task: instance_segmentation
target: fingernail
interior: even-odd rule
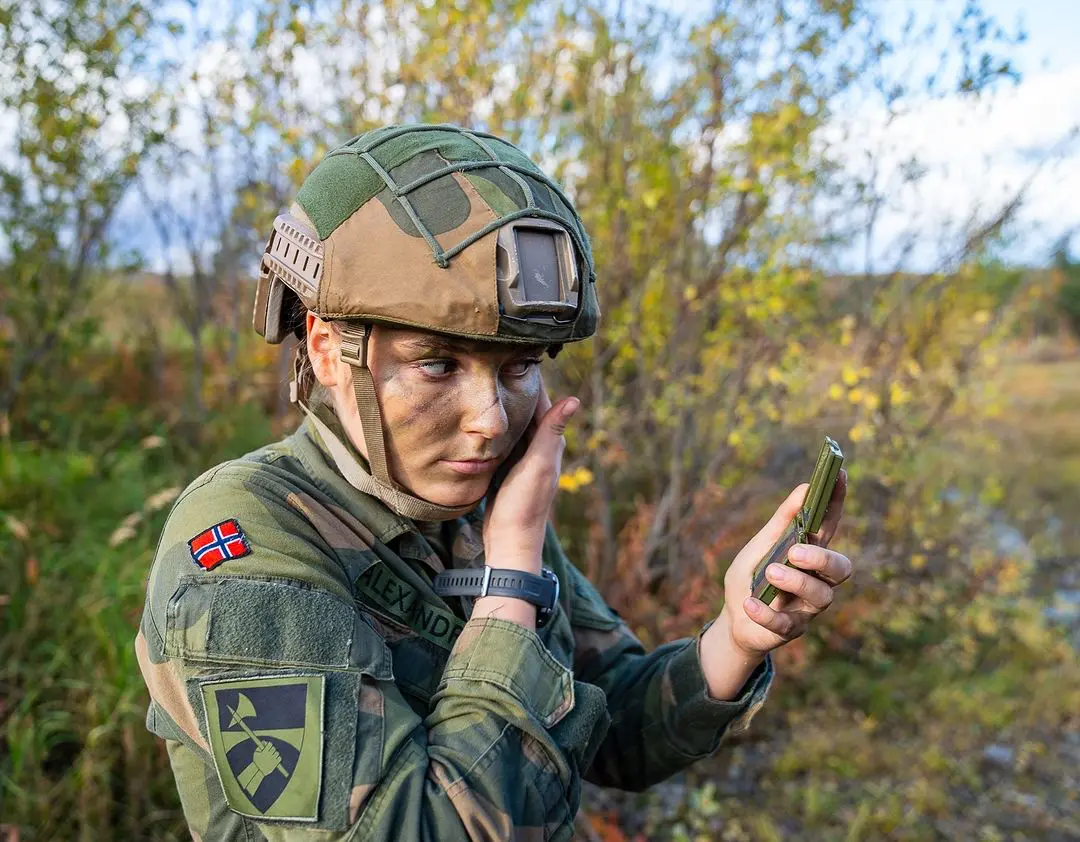
[[[779,564],[773,565],[772,575],[776,578],[782,581],[790,580],[792,574],[790,570],[784,566]]]
[[[796,561],[806,561],[808,556],[808,551],[806,547],[802,545],[794,545],[789,553],[789,559]]]
[[[751,614],[759,614],[761,604],[755,597],[747,597],[744,601],[744,609]]]
[[[574,414],[580,405],[580,401],[575,397],[571,397],[564,405],[561,412],[562,419],[566,419]]]

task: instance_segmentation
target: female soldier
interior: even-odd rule
[[[147,726],[165,741],[194,839],[541,840],[570,838],[583,777],[602,785],[640,791],[716,751],[725,735],[746,729],[773,677],[768,651],[799,635],[851,572],[847,558],[825,549],[842,508],[842,480],[817,546],[797,546],[791,560],[815,575],[773,564],[768,578],[789,593],[773,609],[747,597],[752,568],[795,513],[806,488],[798,487],[734,561],[725,577],[726,606],[696,638],[669,642],[649,654],[562,552],[547,519],[559,477],[563,430],[579,405],[574,397],[550,405],[538,372],[539,355],[593,334],[599,315],[590,245],[571,202],[524,154],[496,137],[446,126],[387,127],[353,139],[328,155],[305,181],[289,214],[278,217],[261,268],[254,326],[270,343],[301,336],[293,393],[308,418],[285,440],[211,469],[185,490],[168,518],[155,560],[136,649],[151,699]]]

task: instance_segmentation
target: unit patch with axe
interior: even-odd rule
[[[229,807],[236,812],[250,817],[300,821],[317,821],[322,772],[322,749],[324,676],[289,676],[258,677],[202,684],[209,739],[215,764]]]

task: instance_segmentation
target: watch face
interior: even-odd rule
[[[541,576],[552,581],[554,585],[551,602],[549,606],[539,608],[537,614],[537,627],[541,628],[547,624],[557,609],[559,603],[560,589],[560,583],[558,577],[553,571],[546,567],[542,567],[541,572]]]

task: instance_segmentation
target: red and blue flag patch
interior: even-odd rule
[[[192,558],[197,565],[206,570],[211,570],[227,560],[244,557],[252,552],[245,535],[235,519],[228,519],[198,534],[188,542]]]

